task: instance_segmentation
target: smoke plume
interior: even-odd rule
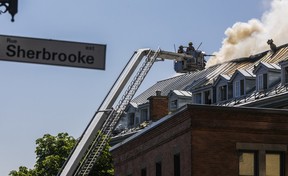
[[[256,19],[252,19],[247,22],[238,22],[236,23],[225,31],[226,38],[222,42],[222,46],[218,52],[213,53],[216,57],[210,57],[207,63],[208,67],[216,64],[224,62],[230,60],[243,57],[247,57],[254,54],[257,54],[263,51],[269,50],[269,45],[267,45],[267,39],[273,39],[274,43],[278,46],[283,44],[288,43],[288,31],[287,33],[288,26],[288,22],[287,18],[288,14],[288,0],[272,0],[271,2],[270,9],[263,14],[260,20]]]

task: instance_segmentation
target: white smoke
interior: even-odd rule
[[[256,19],[252,19],[245,23],[243,22],[238,22],[236,23],[225,31],[226,38],[222,42],[222,46],[218,52],[213,53],[216,57],[210,57],[207,63],[208,67],[216,64],[224,62],[229,60],[243,57],[247,57],[254,54],[258,54],[258,53],[269,49],[269,45],[267,45],[268,39],[273,39],[274,43],[278,46],[288,42],[288,19],[287,21],[288,13],[288,0],[272,0],[270,5],[270,9],[263,14],[261,20]]]

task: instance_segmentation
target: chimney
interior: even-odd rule
[[[168,108],[168,97],[166,96],[161,96],[161,91],[156,90],[156,96],[152,96],[148,98],[149,102],[150,110],[150,118],[152,121],[156,121],[167,115],[169,113]]]
[[[156,90],[156,96],[161,96],[161,91],[160,90]]]
[[[272,39],[271,39],[267,41],[267,44],[270,45],[270,48],[274,54],[275,53],[277,52],[277,48],[275,44],[274,44]]]

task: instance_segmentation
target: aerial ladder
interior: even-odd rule
[[[155,51],[150,49],[140,49],[135,52],[126,65],[108,93],[95,114],[87,126],[81,137],[79,139],[75,147],[59,172],[57,176],[87,176],[89,174],[104,148],[117,124],[121,116],[133,97],[155,61],[167,59],[176,62],[180,62],[189,59],[195,59],[195,66],[191,68],[188,72],[203,69],[203,67],[196,63],[196,59],[189,55],[165,51],[159,49]],[[144,57],[145,59],[143,63],[140,67],[116,106],[113,107],[116,101],[138,66]]]

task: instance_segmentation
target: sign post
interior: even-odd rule
[[[18,11],[18,0],[0,0],[0,7],[4,7],[4,11],[3,9],[1,10],[0,8],[0,16],[3,13],[9,12],[10,13],[12,17],[11,21],[14,22],[14,17]]]
[[[95,44],[87,43],[71,42],[54,40],[41,39],[21,37],[11,36],[6,36],[0,35],[0,60],[22,62],[42,64],[54,65],[74,67],[96,69],[105,70],[106,45]]]

